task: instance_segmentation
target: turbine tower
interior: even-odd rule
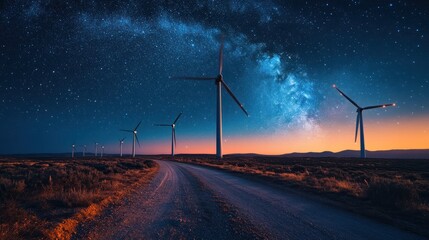
[[[83,152],[82,153],[84,158],[87,150],[87,146],[85,145],[83,145]]]
[[[74,158],[74,156],[76,149],[75,144],[72,144],[72,158]]]
[[[215,77],[178,77],[175,79],[190,80],[214,80],[217,87],[217,127],[216,150],[216,154],[218,158],[223,158],[222,149],[222,95],[221,97],[222,85],[228,93],[234,100],[239,106],[246,115],[249,116],[247,112],[239,101],[232,92],[228,86],[225,82],[223,78],[222,72],[223,66],[223,49],[224,45],[222,40],[219,53],[219,64],[218,75]]]
[[[124,136],[124,138],[119,140],[120,142],[120,157],[124,156],[123,155],[123,145],[125,138]]]
[[[133,134],[133,138],[132,153],[133,159],[135,156],[135,152],[136,144],[136,140],[139,146],[140,146],[137,135],[137,130],[142,121],[142,119],[133,130],[124,130],[122,129],[119,131],[130,132]]]
[[[177,117],[172,124],[155,124],[155,126],[162,126],[171,127],[172,131],[171,148],[171,154],[174,158],[174,153],[176,145],[176,138],[175,127],[178,120],[182,114],[181,112]]]
[[[97,157],[98,148],[98,144],[100,143],[96,142],[95,143],[95,157]]]
[[[367,110],[377,108],[385,108],[389,106],[396,106],[396,104],[394,103],[379,105],[363,107],[361,107],[339,89],[337,88],[335,84],[332,86],[343,96],[357,108],[356,112],[357,112],[356,126],[355,137],[355,143],[357,139],[358,132],[360,129],[360,143],[361,147],[360,156],[361,158],[365,158],[366,156],[365,150],[364,131],[363,118],[362,114],[364,110]]]

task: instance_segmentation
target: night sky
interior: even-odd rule
[[[71,145],[76,144],[79,152],[84,144],[93,152],[95,142],[105,145],[107,153],[118,153],[120,139],[126,136],[124,151],[129,152],[133,135],[118,131],[133,128],[142,120],[138,133],[141,145],[137,153],[169,153],[171,129],[152,126],[156,123],[171,123],[179,113],[184,112],[176,127],[178,153],[215,153],[216,108],[215,82],[175,80],[174,76],[217,76],[219,43],[223,34],[225,43],[223,78],[251,116],[247,118],[229,95],[223,91],[223,129],[225,153],[278,153],[352,149],[359,149],[359,145],[354,143],[355,108],[332,87],[334,83],[361,106],[389,103],[397,103],[396,107],[364,111],[364,118],[367,150],[386,149],[429,148],[429,4],[424,1],[363,1],[355,0],[333,1],[255,1],[228,0],[224,1],[118,1],[112,4],[105,1],[33,1],[3,0],[0,4],[0,154],[25,153],[55,153],[71,151]]]

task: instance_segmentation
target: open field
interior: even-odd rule
[[[294,158],[259,156],[252,157],[248,156],[226,156],[221,160],[217,160],[214,156],[204,155],[183,155],[174,157],[176,161],[198,164],[259,177],[276,183],[281,186],[291,187],[309,192],[328,200],[334,204],[339,205],[352,211],[410,230],[429,236],[429,160],[370,159],[342,158]]]
[[[102,208],[119,200],[136,186],[149,181],[156,171],[158,166],[150,160],[114,158],[97,159],[89,158],[81,159],[59,158],[41,158],[37,159],[21,158],[1,158],[0,163],[0,239],[20,239],[37,238],[41,239],[68,238],[78,223],[92,218],[100,212]]]

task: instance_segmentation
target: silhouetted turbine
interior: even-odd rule
[[[123,155],[123,145],[125,138],[125,137],[119,140],[120,142],[120,157],[124,156]]]
[[[101,147],[101,156],[100,156],[102,159],[104,152],[104,147],[105,149],[104,145],[102,146]]]
[[[72,158],[74,158],[75,151],[76,149],[75,144],[72,144]]]
[[[82,155],[84,158],[87,150],[87,146],[85,145],[83,145],[83,150]]]
[[[216,150],[216,154],[218,158],[223,158],[222,149],[222,102],[221,91],[223,86],[228,93],[234,100],[239,106],[246,115],[249,116],[247,112],[239,101],[232,92],[228,86],[225,82],[223,78],[222,72],[223,66],[223,38],[222,40],[219,53],[219,72],[218,76],[214,77],[175,77],[175,79],[190,80],[214,80],[217,87],[217,127]]]
[[[356,126],[355,137],[355,141],[356,143],[359,126],[360,124],[360,135],[361,155],[360,153],[361,158],[365,158],[366,157],[365,148],[364,135],[363,118],[362,114],[364,110],[372,109],[377,108],[384,108],[390,106],[396,106],[396,104],[394,103],[379,105],[365,107],[361,107],[355,102],[334,85],[332,86],[343,96],[357,108],[356,112],[357,112]]]
[[[181,112],[177,117],[172,124],[155,124],[155,126],[163,126],[170,127],[172,128],[172,132],[171,147],[171,153],[174,158],[174,154],[176,143],[175,125],[182,114]]]
[[[98,148],[98,144],[100,143],[96,142],[95,143],[95,157],[97,157]]]
[[[132,152],[132,156],[135,157],[135,152],[136,144],[136,140],[139,146],[140,148],[140,146],[137,135],[137,130],[142,121],[141,120],[133,130],[121,130],[119,131],[129,132],[133,134],[133,139]]]

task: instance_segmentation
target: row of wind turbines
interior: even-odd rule
[[[173,157],[175,153],[176,141],[176,134],[175,130],[177,121],[178,121],[182,114],[181,112],[176,118],[173,123],[169,124],[154,124],[154,126],[167,127],[171,127],[172,131],[171,142],[171,154]],[[137,130],[141,124],[142,120],[141,120],[134,129],[128,130],[121,129],[120,131],[122,131],[132,133],[133,138],[132,149],[132,156],[135,157],[136,153],[136,141],[139,146],[140,146],[139,140],[138,139]],[[122,146],[124,142],[125,137],[124,139],[120,140],[120,154],[122,158]]]
[[[175,153],[176,141],[176,131],[175,133],[176,124],[179,119],[183,113],[180,113],[176,118],[172,124],[154,124],[154,126],[167,127],[171,127],[172,131],[171,142],[171,154],[173,157]],[[133,138],[132,149],[132,157],[136,157],[136,141],[139,146],[140,146],[140,144],[138,138],[137,131],[142,121],[142,119],[134,128],[130,130],[126,129],[121,129],[120,131],[132,133]],[[125,137],[119,140],[120,152],[120,157],[124,156],[123,155],[123,147],[124,141],[126,138]],[[75,156],[76,149],[76,145],[72,143],[72,158],[76,157]],[[98,147],[99,143],[95,142],[95,150],[94,154],[96,158],[98,154]],[[83,144],[82,148],[83,147],[82,155],[84,158],[87,151],[87,146]],[[102,144],[101,148],[101,152],[100,157],[103,157],[105,147]]]
[[[209,77],[192,77],[188,76],[180,77],[174,77],[174,79],[183,80],[212,81],[216,84],[217,102],[216,113],[217,111],[216,120],[216,155],[219,159],[223,157],[222,148],[222,86],[237,104],[247,117],[250,117],[243,105],[233,93],[224,80],[222,73],[223,67],[223,54],[224,44],[222,38],[219,54],[218,76]],[[384,108],[397,105],[393,103],[363,107],[360,107],[357,103],[350,98],[335,85],[332,86],[351,103],[357,108],[356,130],[355,133],[355,143],[357,140],[358,130],[360,133],[360,158],[366,158],[365,149],[363,115],[363,111],[378,108]],[[172,131],[171,142],[171,154],[173,157],[175,153],[176,139],[175,127],[177,122],[182,114],[181,112],[172,124],[155,124],[155,126],[166,127],[171,127]],[[134,158],[136,154],[136,141],[140,147],[137,135],[137,130],[142,121],[140,121],[134,129],[128,130],[121,129],[121,131],[128,132],[133,134],[132,155]],[[120,140],[120,154],[122,157],[122,147],[125,138]],[[74,146],[72,155],[74,155]],[[97,156],[97,148],[95,154]]]
[[[72,144],[72,151],[71,155],[73,159],[75,157],[76,149],[76,144]],[[82,145],[83,150],[82,151],[82,157],[85,157],[87,152],[87,145]],[[99,143],[97,142],[95,142],[95,150],[94,154],[97,158],[98,154],[98,149]],[[100,157],[103,157],[105,147],[102,144],[101,149]],[[122,157],[122,152],[121,155]]]

